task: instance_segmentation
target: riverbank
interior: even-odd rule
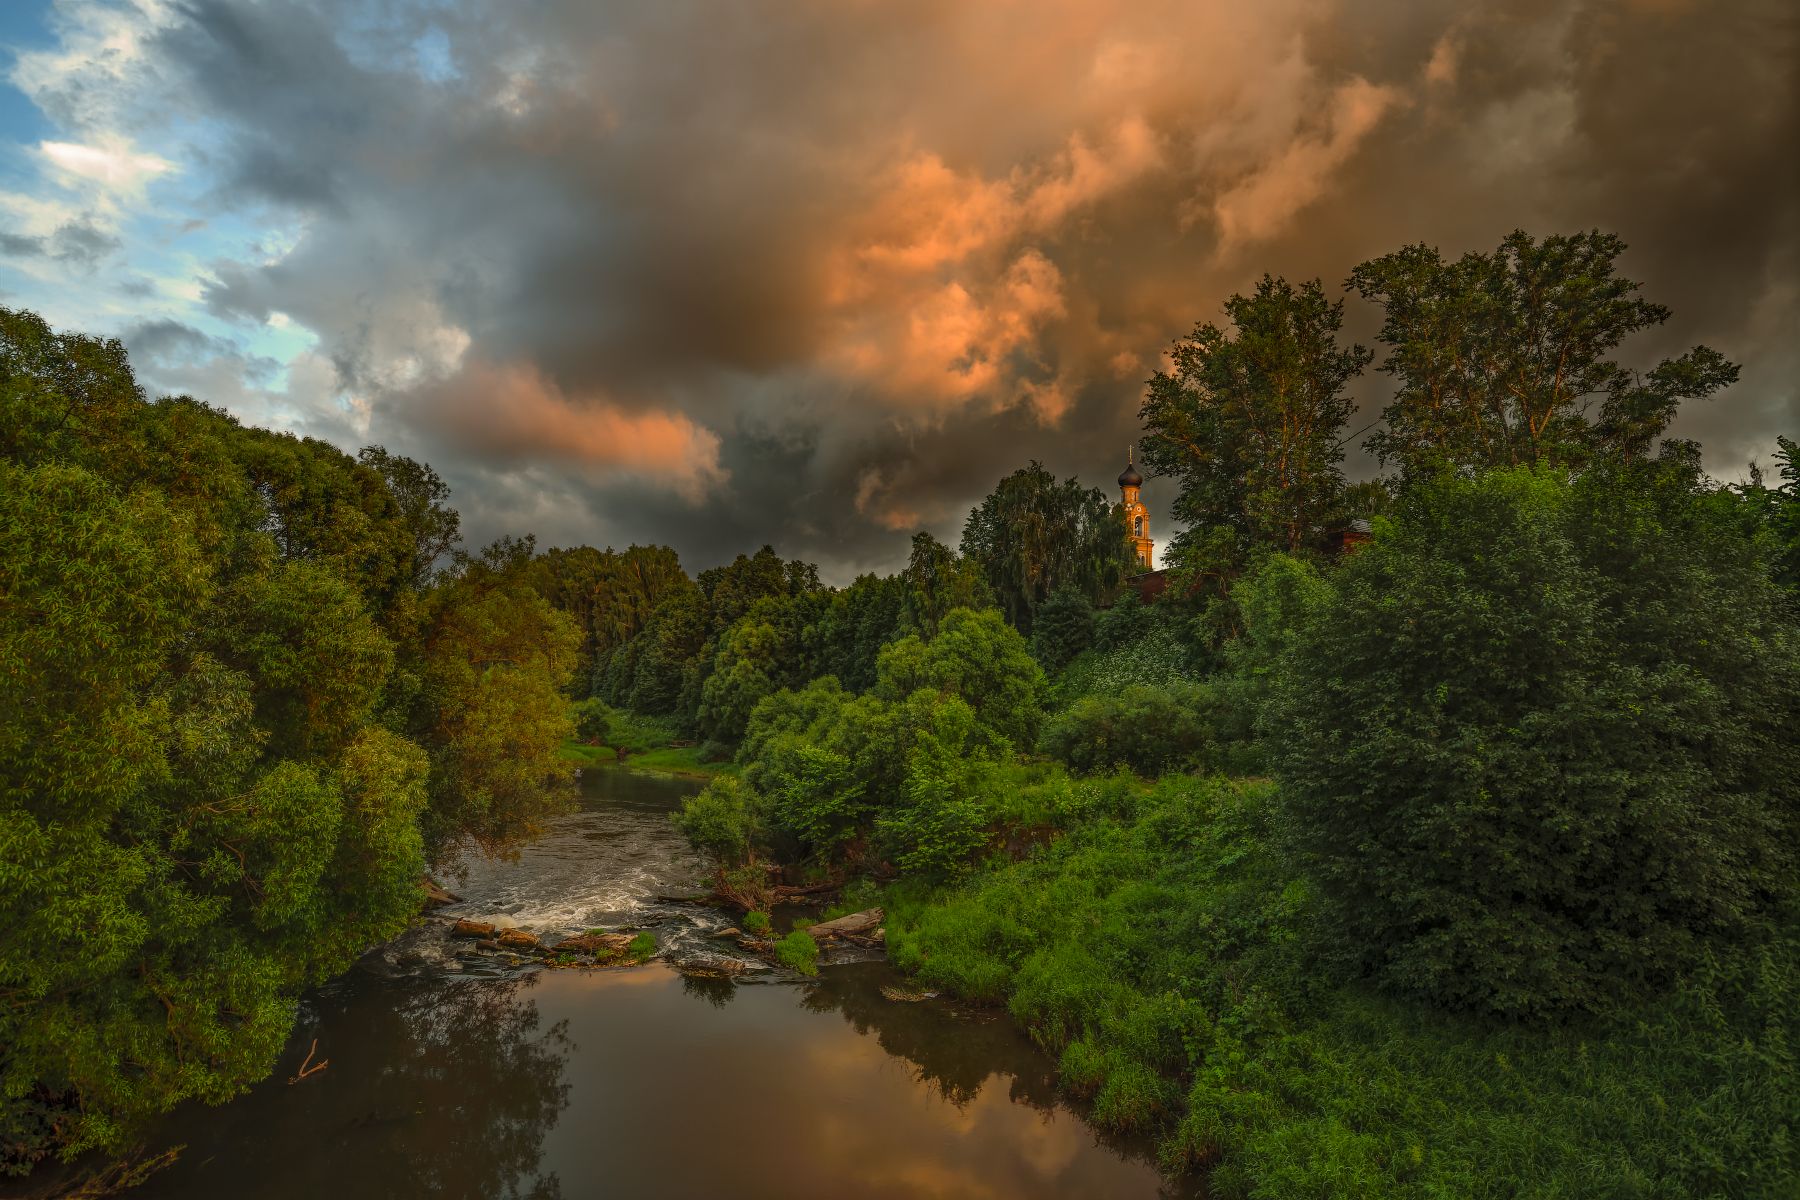
[[[991,862],[953,887],[891,886],[883,897],[892,961],[927,986],[1006,1009],[1059,1064],[1059,1087],[1092,1103],[1090,1118],[1101,1129],[1158,1137],[1166,1167],[1204,1171],[1210,1197],[1347,1195],[1406,1198],[1511,1194],[1780,1197],[1800,1173],[1800,1091],[1794,1049],[1800,1035],[1800,936],[1791,920],[1759,946],[1709,957],[1702,969],[1609,1018],[1559,1024],[1506,1023],[1379,995],[1334,969],[1335,948],[1321,943],[1312,920],[1315,898],[1281,855],[1271,783],[1170,775],[1152,786],[1120,779],[1074,781],[1068,799],[1076,817],[1040,850],[1016,862]]]

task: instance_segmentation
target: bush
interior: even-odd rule
[[[763,822],[760,797],[737,776],[722,776],[715,779],[701,792],[687,800],[671,819],[694,847],[728,864],[742,863],[749,855],[753,844],[761,835]]]
[[[1111,649],[1091,649],[1068,664],[1055,685],[1055,698],[1065,705],[1085,695],[1112,694],[1132,685],[1163,687],[1200,681],[1203,674],[1182,634],[1173,623],[1158,620],[1137,638]]]
[[[1330,596],[1284,659],[1274,705],[1275,753],[1296,850],[1327,895],[1337,941],[1388,987],[1451,1005],[1527,1016],[1572,1009],[1602,1010],[1664,982],[1708,947],[1742,935],[1791,883],[1800,790],[1800,657],[1756,548],[1683,476],[1666,469],[1593,469],[1572,486],[1551,474],[1513,471],[1421,485],[1330,580]]]
[[[1110,606],[1094,615],[1092,645],[1103,652],[1117,650],[1129,645],[1149,633],[1157,624],[1157,619],[1151,608],[1144,604],[1139,593],[1133,587],[1122,591]]]
[[[765,937],[771,932],[772,924],[769,914],[761,911],[749,911],[743,919],[743,926],[746,931],[758,937]]]
[[[803,975],[814,976],[818,974],[817,962],[820,954],[818,944],[810,934],[802,930],[794,930],[775,944],[775,953],[780,962]]]
[[[611,734],[613,714],[609,707],[600,699],[590,698],[575,703],[573,707],[574,712],[576,736],[583,742],[599,745],[606,744]]]
[[[1179,684],[1164,688],[1135,684],[1111,694],[1092,694],[1077,700],[1047,724],[1039,749],[1081,773],[1103,772],[1122,766],[1148,777],[1199,766],[1206,760],[1218,719],[1216,691],[1204,684]]]

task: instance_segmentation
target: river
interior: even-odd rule
[[[224,1107],[183,1106],[155,1129],[150,1145],[186,1144],[180,1160],[130,1196],[198,1198],[518,1197],[545,1200],[596,1197],[885,1198],[1146,1197],[1177,1195],[1158,1179],[1146,1144],[1102,1138],[1055,1092],[1053,1064],[999,1013],[938,999],[896,1003],[879,990],[897,977],[882,961],[828,965],[814,982],[771,969],[730,980],[691,973],[727,954],[714,934],[726,915],[657,897],[692,891],[704,871],[667,819],[695,783],[616,770],[587,771],[581,811],[559,820],[512,862],[470,861],[452,886],[465,900],[442,914],[507,918],[548,937],[595,926],[653,929],[669,961],[621,970],[544,970],[507,963],[445,936],[446,922],[434,917],[309,998],[275,1076]],[[289,1084],[314,1041],[326,1068]]]

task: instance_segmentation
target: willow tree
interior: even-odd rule
[[[1171,540],[1170,559],[1195,579],[1226,581],[1240,573],[1259,546],[1289,552],[1320,548],[1344,506],[1343,429],[1354,407],[1344,388],[1369,363],[1372,354],[1360,345],[1340,345],[1343,304],[1327,300],[1317,279],[1296,286],[1265,275],[1251,296],[1233,295],[1224,305],[1230,328],[1204,322],[1172,347],[1172,369],[1154,374],[1140,412],[1147,433],[1141,453],[1153,471],[1179,481],[1173,515],[1187,526]]]
[[[1491,253],[1469,253],[1452,262],[1421,243],[1363,263],[1353,271],[1346,285],[1383,308],[1386,320],[1377,339],[1391,350],[1380,370],[1396,378],[1397,390],[1382,414],[1385,427],[1367,442],[1380,460],[1408,479],[1444,468],[1463,470],[1524,465],[1579,467],[1602,454],[1641,461],[1668,425],[1683,400],[1704,398],[1735,381],[1739,368],[1703,345],[1640,374],[1610,356],[1630,335],[1667,321],[1670,309],[1640,298],[1641,285],[1617,273],[1617,260],[1627,247],[1617,236],[1596,231],[1536,239],[1515,230]]]
[[[1099,489],[1083,488],[1074,477],[1060,482],[1036,460],[1003,478],[966,519],[960,552],[976,563],[1008,621],[1025,633],[1031,630],[1034,611],[1052,592],[1067,586],[1095,603],[1104,598],[1136,563],[1121,510]]]

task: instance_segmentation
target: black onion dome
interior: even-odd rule
[[[1143,478],[1137,470],[1134,464],[1129,464],[1125,470],[1118,478],[1118,484],[1122,487],[1141,487],[1143,483]]]

